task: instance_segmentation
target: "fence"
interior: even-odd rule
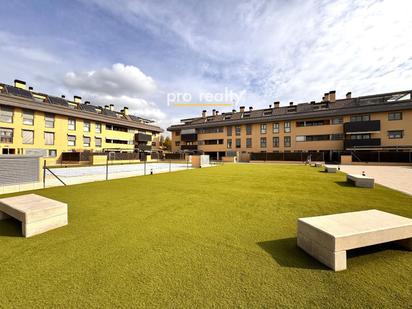
[[[352,162],[367,162],[388,163],[412,163],[412,152],[408,151],[352,151],[348,154],[352,155]]]
[[[323,152],[280,152],[276,153],[264,152],[260,152],[258,153],[250,153],[250,161],[300,161],[302,162],[307,160],[310,155],[312,161],[325,161],[325,156]]]

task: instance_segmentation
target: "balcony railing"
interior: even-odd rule
[[[197,135],[196,133],[193,133],[189,134],[181,134],[181,141],[188,141],[192,142],[197,140]]]
[[[197,150],[198,148],[198,146],[196,145],[181,145],[181,150]]]
[[[370,121],[362,121],[350,122],[344,123],[344,129],[345,133],[363,133],[380,131],[380,120],[372,120]]]
[[[152,145],[140,144],[138,146],[137,144],[137,149],[139,149],[141,151],[151,151],[152,147],[150,146]]]
[[[370,139],[350,139],[344,140],[344,145],[345,149],[352,148],[360,148],[371,147],[380,146],[381,144],[381,139],[379,138],[374,138]]]
[[[147,134],[142,133],[139,133],[135,134],[135,142],[147,142],[152,140],[152,136]]]

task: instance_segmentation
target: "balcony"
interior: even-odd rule
[[[197,141],[197,134],[195,133],[192,133],[188,134],[181,134],[181,141],[187,141],[185,142],[189,141],[190,142]]]
[[[141,151],[151,151],[152,147],[150,146],[152,145],[141,144],[137,145],[137,149]]]
[[[380,131],[380,120],[371,120],[369,121],[364,121],[350,122],[344,123],[344,130],[346,134],[357,133],[364,133],[375,132]]]
[[[181,150],[197,150],[198,148],[198,146],[196,145],[181,145]]]
[[[344,140],[344,147],[345,149],[352,148],[363,148],[379,146],[381,145],[381,139],[379,138],[373,138],[371,139],[350,139]]]
[[[152,140],[152,136],[147,134],[142,133],[139,133],[135,134],[135,142],[147,142]]]

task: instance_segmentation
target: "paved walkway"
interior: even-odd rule
[[[376,183],[380,184],[393,189],[403,192],[407,194],[412,195],[412,166],[380,166],[358,165],[340,165],[340,170],[346,173],[351,173],[360,174],[365,170],[366,175],[374,178]]]

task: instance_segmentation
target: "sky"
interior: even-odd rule
[[[78,95],[96,105],[114,104],[118,111],[125,106],[135,115],[152,119],[163,128],[178,123],[180,119],[200,116],[202,110],[215,108],[221,112],[229,111],[240,106],[263,108],[278,100],[284,105],[321,99],[325,92],[336,90],[338,99],[351,90],[353,96],[412,89],[412,0],[372,0],[350,1],[314,0],[298,1],[292,0],[246,1],[238,0],[178,1],[86,0],[65,1],[53,0],[0,0],[0,82],[12,84],[14,79],[24,80],[36,90],[58,96],[64,94],[69,98]],[[219,103],[227,106],[211,107],[209,103]]]

